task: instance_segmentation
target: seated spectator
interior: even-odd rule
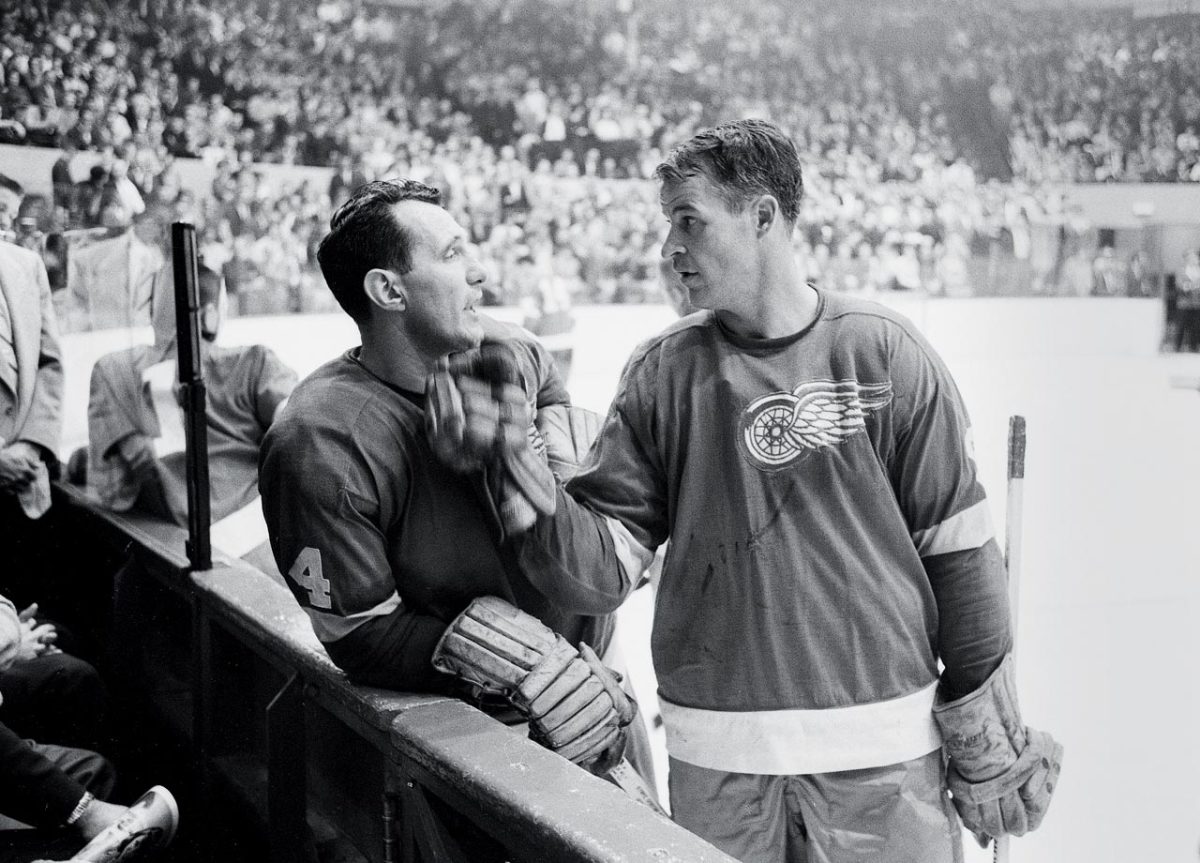
[[[64,745],[94,749],[101,745],[104,734],[108,698],[105,687],[96,671],[88,662],[63,651],[59,628],[53,623],[38,618],[36,602],[18,614],[20,633],[13,657],[7,666],[0,660],[0,720],[16,733]],[[12,604],[0,594],[0,605]]]
[[[127,809],[103,801],[111,794],[115,783],[115,771],[108,761],[96,752],[24,739],[4,722],[0,720],[0,815],[26,825],[47,830],[63,829],[58,834],[29,831],[0,830],[0,855],[5,859],[27,860],[39,855],[60,853],[64,856],[117,820]],[[29,660],[23,658],[38,637],[31,632],[8,599],[0,595],[0,674],[9,675],[13,666]],[[4,679],[0,677],[0,711],[6,708]],[[87,705],[82,703],[70,709],[86,712]]]
[[[153,303],[154,345],[130,347],[101,357],[92,371],[89,407],[88,481],[91,489],[105,506],[120,511],[139,509],[185,526],[188,522],[184,445],[184,418],[176,396],[177,352],[173,280],[169,264],[154,282]],[[263,524],[257,486],[258,453],[262,438],[295,386],[297,375],[264,345],[225,347],[216,345],[225,303],[224,282],[218,273],[201,266],[198,283],[201,312],[201,355],[207,390],[207,425],[214,546],[232,555],[246,558],[269,574],[275,571]]]

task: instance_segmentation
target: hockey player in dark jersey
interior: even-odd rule
[[[938,863],[961,860],[960,819],[980,840],[1035,829],[1045,813],[1057,776],[1062,748],[1047,735],[1023,726],[1016,703],[1006,576],[973,458],[969,420],[946,367],[908,320],[882,306],[816,289],[803,281],[791,245],[803,185],[797,151],[781,130],[763,121],[740,121],[702,132],[673,152],[657,171],[669,232],[662,251],[699,311],[642,345],[629,361],[597,442],[556,506],[506,541],[537,567],[532,576],[566,608],[609,593],[632,555],[644,560],[669,539],[657,597],[652,646],[670,758],[672,814],[679,822],[743,861]],[[495,437],[527,446],[498,427]]]
[[[299,384],[263,443],[258,480],[276,562],[332,659],[357,682],[408,691],[465,692],[451,670],[470,672],[469,661],[447,649],[469,611],[474,621],[541,621],[574,652],[584,643],[614,663],[612,606],[563,607],[537,589],[498,541],[499,522],[473,477],[449,468],[432,454],[425,433],[426,378],[447,353],[502,344],[529,414],[521,433],[537,440],[556,459],[587,447],[570,439],[572,409],[549,352],[522,328],[490,319],[477,310],[488,274],[471,250],[466,233],[441,205],[439,191],[412,181],[379,182],[363,185],[335,215],[317,256],[330,289],[360,330],[362,344],[320,367]],[[560,746],[558,737],[538,738],[580,765],[603,772],[629,735],[631,760],[645,768],[649,749],[644,728],[637,721],[629,730],[630,704],[617,705],[577,654],[573,669],[592,686],[597,747],[581,739]],[[525,704],[514,704],[538,733],[543,718]]]

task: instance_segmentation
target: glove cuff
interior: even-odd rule
[[[978,783],[1000,776],[1012,767],[1026,747],[1026,732],[1021,720],[1016,693],[1014,667],[1010,653],[979,689],[960,699],[934,707],[933,714],[943,737],[945,751],[958,774],[969,782]]]
[[[531,446],[508,453],[504,460],[504,470],[500,475],[499,488],[493,493],[497,496],[496,505],[505,538],[525,533],[533,527],[540,515],[554,515],[557,505],[556,478],[544,457]]]

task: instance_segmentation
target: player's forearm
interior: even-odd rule
[[[325,647],[331,658],[356,683],[411,692],[444,692],[450,689],[454,679],[435,670],[431,663],[434,648],[444,631],[446,624],[434,617],[398,608],[390,614],[369,620],[338,640],[326,643]]]
[[[553,515],[540,517],[530,532],[510,540],[516,552],[521,571],[539,591],[563,610],[584,615],[602,615],[616,610],[632,590],[650,557],[615,520],[603,517],[579,503],[559,485],[556,489],[557,505]]]
[[[995,540],[990,540],[980,548],[929,557],[923,560],[937,601],[939,617],[938,648],[945,670],[942,676],[943,696],[948,699],[959,698],[979,688],[1012,649],[1012,632],[1004,566],[1000,550]]]

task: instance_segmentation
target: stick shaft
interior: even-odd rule
[[[609,770],[608,777],[630,797],[648,807],[657,813],[665,817],[669,817],[649,789],[645,782],[632,766],[628,760],[623,758],[618,764]]]
[[[1014,660],[1016,655],[1018,617],[1020,590],[1020,567],[1022,543],[1023,505],[1023,487],[1025,470],[1026,424],[1024,417],[1015,415],[1010,417],[1008,441],[1008,470],[1006,494],[1005,558],[1008,575],[1008,591],[1013,639]],[[1004,836],[994,841],[993,863],[1010,863],[1010,837]]]

